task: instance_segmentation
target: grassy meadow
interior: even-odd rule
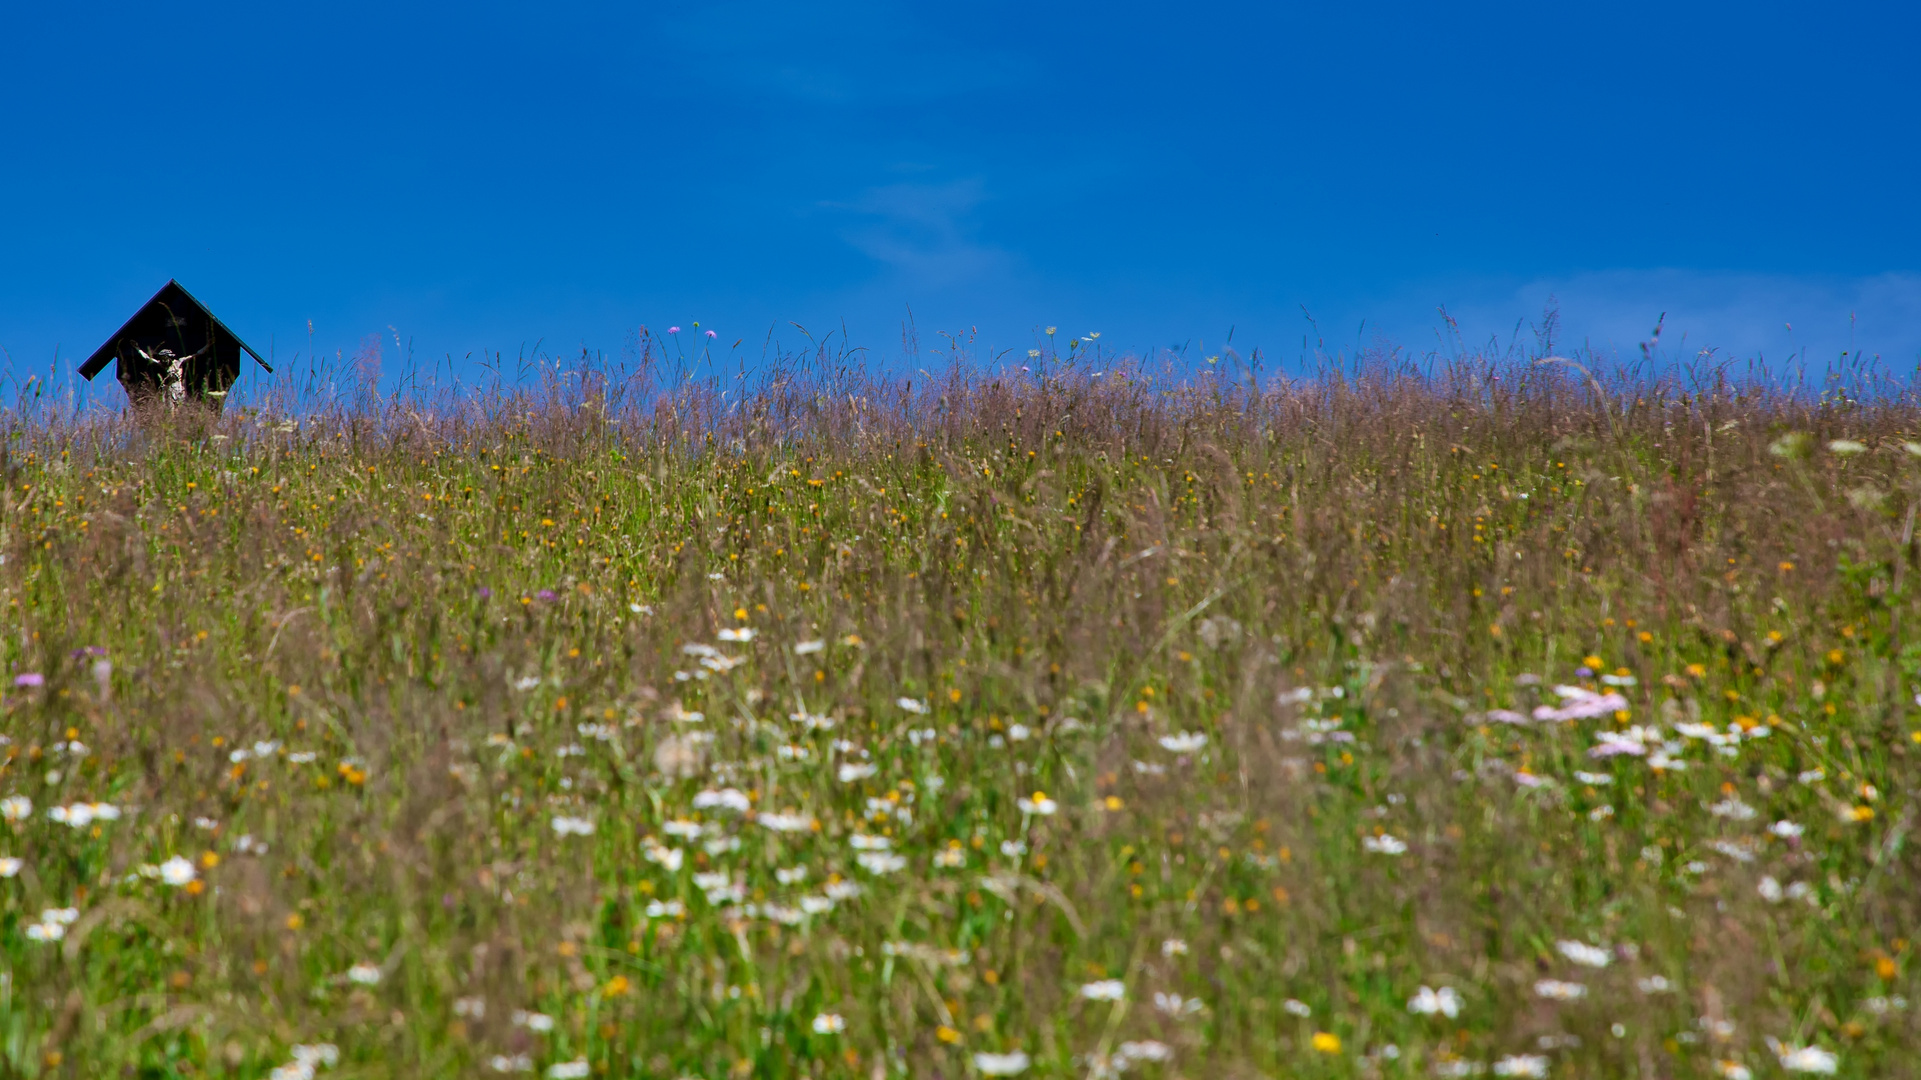
[[[1601,385],[1553,364],[1418,377],[1386,371],[1247,387],[1161,380],[1138,368],[1020,382],[966,374],[912,384],[840,374],[622,398],[589,379],[567,391],[317,411],[9,419],[1,459],[0,1075],[79,1077],[1141,1077],[1877,1077],[1921,1074],[1915,979],[1921,860],[1911,842],[1921,741],[1914,529],[1921,468],[1921,404],[1796,397],[1724,384]]]

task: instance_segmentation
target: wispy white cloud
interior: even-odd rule
[[[1846,352],[1860,352],[1900,366],[1921,355],[1921,274],[1892,273],[1858,277],[1807,276],[1670,269],[1624,269],[1536,279],[1523,283],[1428,287],[1419,290],[1449,296],[1446,306],[1469,345],[1513,335],[1519,322],[1524,336],[1551,305],[1561,315],[1557,344],[1565,350],[1587,345],[1599,353],[1637,359],[1657,322],[1661,320],[1660,353],[1670,359],[1698,356],[1705,349],[1721,357],[1821,364]],[[1411,344],[1422,336],[1412,322],[1389,319],[1390,328]]]
[[[887,267],[901,282],[921,288],[940,289],[973,282],[1010,268],[1015,258],[1002,249],[977,239],[970,215],[987,199],[984,185],[976,178],[936,183],[898,183],[868,189],[849,202],[824,202],[821,208],[847,215],[852,220],[842,237],[857,250]]]

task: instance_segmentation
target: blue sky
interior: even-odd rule
[[[284,360],[309,350],[352,352],[370,333],[410,340],[418,356],[621,349],[639,327],[711,327],[755,357],[771,329],[787,345],[841,327],[879,363],[901,364],[901,322],[911,307],[923,349],[968,333],[980,358],[1027,349],[1047,324],[1124,349],[1259,347],[1279,364],[1300,357],[1311,311],[1330,350],[1381,343],[1436,348],[1446,306],[1470,344],[1509,334],[1558,299],[1564,342],[1630,355],[1663,311],[1667,352],[1826,359],[1856,347],[1906,368],[1921,352],[1921,9],[1897,4],[1020,4],[939,3],[22,5],[0,47],[0,339],[18,372],[79,360],[169,276],[178,277],[258,348]]]

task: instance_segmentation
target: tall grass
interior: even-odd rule
[[[1381,362],[1298,381],[1173,380],[1127,363],[1034,379],[965,372],[874,380],[850,363],[778,368],[759,381],[556,369],[542,392],[357,398],[128,422],[85,415],[15,421],[1,454],[7,820],[0,838],[0,1066],[8,1076],[434,1076],[534,1070],[555,1076],[1375,1076],[1722,1076],[1831,1064],[1853,1077],[1912,1072],[1917,859],[1911,845],[1921,645],[1911,640],[1921,410],[1904,397],[1806,396],[1728,382],[1595,381],[1568,365],[1459,365],[1423,374]]]

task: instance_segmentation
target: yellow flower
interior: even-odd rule
[[[956,1044],[960,1042],[962,1037],[960,1032],[953,1027],[942,1025],[936,1028],[936,1037],[941,1043]]]
[[[604,985],[602,992],[603,997],[616,997],[625,994],[630,987],[630,980],[625,975],[616,975]]]
[[[1342,1044],[1340,1039],[1337,1035],[1326,1032],[1317,1032],[1312,1036],[1311,1045],[1317,1051],[1327,1054],[1335,1054],[1340,1052]]]

